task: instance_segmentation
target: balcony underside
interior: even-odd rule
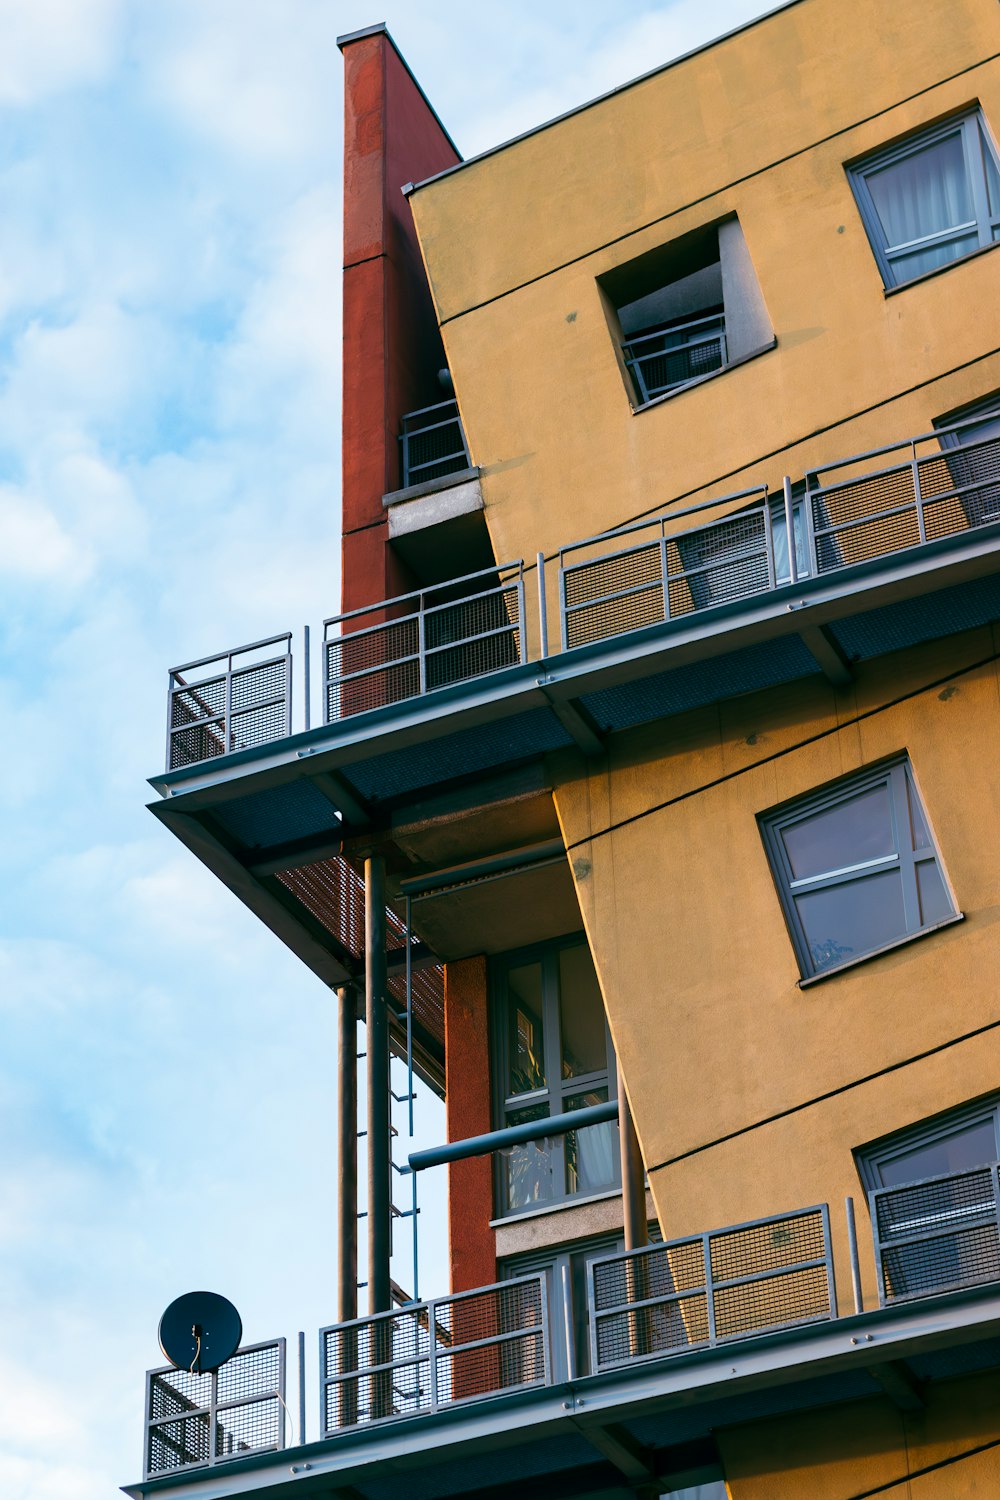
[[[515,1395],[472,1401],[441,1413],[400,1420],[284,1452],[216,1465],[212,1470],[151,1480],[125,1489],[130,1496],[169,1495],[195,1500],[249,1495],[282,1496],[352,1495],[359,1500],[395,1500],[402,1485],[413,1500],[439,1500],[459,1494],[489,1500],[510,1494],[513,1483],[550,1497],[622,1500],[643,1482],[696,1483],[711,1454],[710,1437],[719,1428],[869,1398],[890,1399],[905,1409],[918,1410],[937,1382],[996,1369],[1000,1363],[1000,1301],[995,1285],[749,1340],[677,1359],[630,1364],[609,1373]],[[900,1481],[905,1483],[905,1457],[900,1455]]]
[[[503,848],[528,850],[521,876],[523,926],[490,938],[489,913],[475,871],[446,907],[429,900],[414,904],[414,1009],[418,1069],[440,1089],[443,1076],[443,1016],[438,961],[533,940],[530,914],[549,907],[563,924],[576,920],[568,872],[558,859],[538,868],[533,846],[557,835],[543,771],[547,753],[574,747],[589,755],[601,753],[608,735],[660,720],[668,739],[670,717],[719,701],[821,674],[840,686],[851,681],[853,664],[1000,620],[1000,522],[901,554],[872,559],[832,576],[820,576],[502,670],[151,779],[161,798],[151,809],[329,985],[356,983],[363,972],[363,918],[356,873],[346,857],[372,843],[390,849],[390,889],[399,893],[401,880]],[[400,983],[406,939],[397,923],[389,965]],[[449,836],[434,842],[434,820],[452,820]],[[454,826],[467,820],[456,851]]]

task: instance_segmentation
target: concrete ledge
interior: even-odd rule
[[[388,509],[399,504],[440,492],[479,478],[480,471],[478,467],[472,466],[384,495],[382,499],[383,508]]]
[[[408,491],[402,491],[391,497],[391,508],[388,515],[390,540],[480,512],[484,509],[478,470],[467,470],[455,475],[448,476],[448,482],[436,481],[432,487],[424,486]]]

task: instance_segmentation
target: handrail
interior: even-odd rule
[[[601,1123],[617,1120],[619,1113],[618,1099],[613,1099],[591,1106],[501,1129],[412,1153],[408,1159],[409,1171],[416,1172],[493,1152],[511,1146],[553,1137]]]

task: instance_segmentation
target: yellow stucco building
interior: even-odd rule
[[[153,811],[339,995],[341,1108],[338,1321],[321,1332],[321,1431],[291,1468],[297,1494],[524,1496],[698,1500],[942,1500],[1000,1493],[1000,257],[1000,17],[995,0],[932,0],[904,11],[881,0],[798,0],[497,149],[462,162],[383,26],[346,36],[344,601],[302,677],[322,715],[292,725],[290,635],[194,663],[171,674],[167,766]],[[131,1494],[194,1494],[213,1463],[212,1495],[291,1493],[279,1435],[247,1441],[241,1468],[211,1446],[235,1419],[164,1371],[151,1372],[145,1479]],[[443,1164],[449,1169],[450,1286],[430,1303],[394,1283],[390,1164],[409,1182]],[[357,1318],[355,1028],[366,1021],[368,1317]],[[448,1142],[392,1159],[391,1108],[419,1086],[445,1099]],[[262,1412],[275,1393],[248,1388],[238,1400]],[[390,1055],[407,1065],[407,1094],[391,1085]]]

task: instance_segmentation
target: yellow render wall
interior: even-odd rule
[[[924,1411],[900,1413],[885,1399],[859,1402],[717,1432],[716,1437],[733,1500],[852,1500],[876,1490],[887,1500],[982,1500],[1000,1494],[1000,1441],[997,1418],[1000,1381],[994,1374],[972,1376],[927,1388]]]
[[[1000,1086],[1000,905],[1000,781],[995,768],[1000,729],[1000,680],[996,661],[963,670],[998,653],[1000,627],[988,627],[859,667],[856,684],[838,691],[818,680],[747,697],[611,739],[606,757],[589,763],[568,755],[553,761],[556,803],[660,1222],[669,1237],[821,1202],[831,1202],[842,1302],[848,1281],[842,1197],[858,1198],[863,1241],[868,1224],[851,1148]],[[908,753],[963,921],[803,989],[759,832],[758,813],[903,750]],[[875,1301],[874,1264],[868,1248],[862,1258],[867,1303]]]
[[[996,299],[998,257],[984,254],[887,298],[844,171],[844,162],[978,100],[1000,133],[1000,69],[985,59],[998,50],[994,0],[936,0],[903,10],[879,0],[804,0],[733,38],[417,192],[411,198],[474,461],[482,467],[486,517],[499,559],[527,558],[636,517],[764,480],[777,487],[783,474],[929,428],[931,418],[1000,386],[1000,362],[982,358],[1000,342],[981,312]],[[633,415],[596,277],[655,247],[735,212],[739,217],[777,340],[776,350]]]

